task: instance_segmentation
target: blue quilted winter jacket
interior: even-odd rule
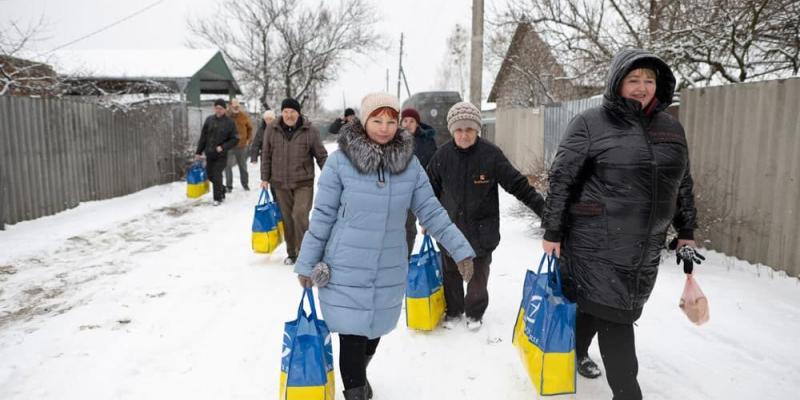
[[[318,290],[323,317],[333,332],[377,338],[393,330],[400,316],[406,282],[408,264],[405,225],[408,209],[412,210],[429,234],[445,247],[456,261],[475,255],[466,238],[451,221],[434,194],[424,170],[413,154],[413,137],[402,131],[388,144],[379,146],[370,141],[360,123],[343,126],[338,140],[340,149],[329,157],[321,173],[309,228],[304,237],[295,267],[295,273],[308,276],[317,262],[324,261],[331,269],[330,283]]]

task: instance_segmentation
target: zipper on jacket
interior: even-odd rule
[[[647,231],[645,235],[646,240],[641,246],[640,260],[636,271],[635,278],[636,279],[634,296],[632,296],[632,303],[637,301],[640,290],[640,281],[641,269],[644,263],[646,255],[650,246],[650,233],[652,230],[654,222],[655,210],[658,198],[657,193],[658,177],[657,179],[658,169],[653,149],[652,142],[646,128],[645,119],[640,116],[639,121],[641,130],[643,134],[647,144],[650,157],[651,185],[651,204],[647,227]]]

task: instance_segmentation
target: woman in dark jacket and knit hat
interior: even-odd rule
[[[590,109],[576,116],[570,123],[551,167],[549,194],[544,212],[543,226],[546,230],[543,245],[546,252],[560,256],[565,294],[577,302],[576,347],[579,369],[592,362],[586,354],[593,335],[597,332],[600,351],[614,399],[641,399],[642,395],[637,381],[638,363],[635,352],[633,324],[640,316],[654,286],[668,228],[671,223],[679,234],[679,246],[694,246],[693,232],[696,227],[696,213],[686,137],[681,123],[664,111],[671,102],[675,86],[675,78],[669,67],[658,57],[644,50],[633,49],[620,52],[612,61],[602,106]]]

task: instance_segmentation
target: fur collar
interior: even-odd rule
[[[403,172],[408,166],[413,156],[414,141],[412,136],[403,130],[398,132],[390,142],[384,145],[378,145],[369,139],[363,126],[357,122],[345,124],[341,129],[338,142],[340,148],[359,172],[366,174],[378,171],[382,161],[383,167],[390,172],[396,174]]]

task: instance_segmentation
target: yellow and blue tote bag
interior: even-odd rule
[[[201,162],[195,162],[190,168],[187,174],[187,197],[192,198],[196,198],[200,197],[209,191],[209,184],[206,171]]]
[[[576,305],[563,296],[558,259],[544,255],[541,259],[537,273],[527,270],[523,290],[523,295],[513,334],[512,344],[516,347],[527,372],[539,395],[555,395],[576,393],[575,330]],[[547,270],[541,270],[547,260]]]
[[[445,311],[445,303],[443,287],[440,252],[436,251],[430,236],[425,234],[419,253],[413,255],[409,261],[409,268],[406,291],[406,318],[407,326],[412,329],[428,331],[432,330],[437,326]]]
[[[255,208],[252,230],[251,245],[253,250],[258,253],[272,253],[283,241],[283,226],[282,217],[278,205],[271,198],[269,193],[266,189],[262,189],[258,202]]]
[[[303,292],[298,310],[296,319],[285,323],[282,352],[279,400],[331,400],[335,398],[333,359],[333,352],[331,340],[331,334],[325,322],[317,317],[312,288],[306,288]],[[310,314],[305,313],[303,301],[308,298],[310,309]]]

